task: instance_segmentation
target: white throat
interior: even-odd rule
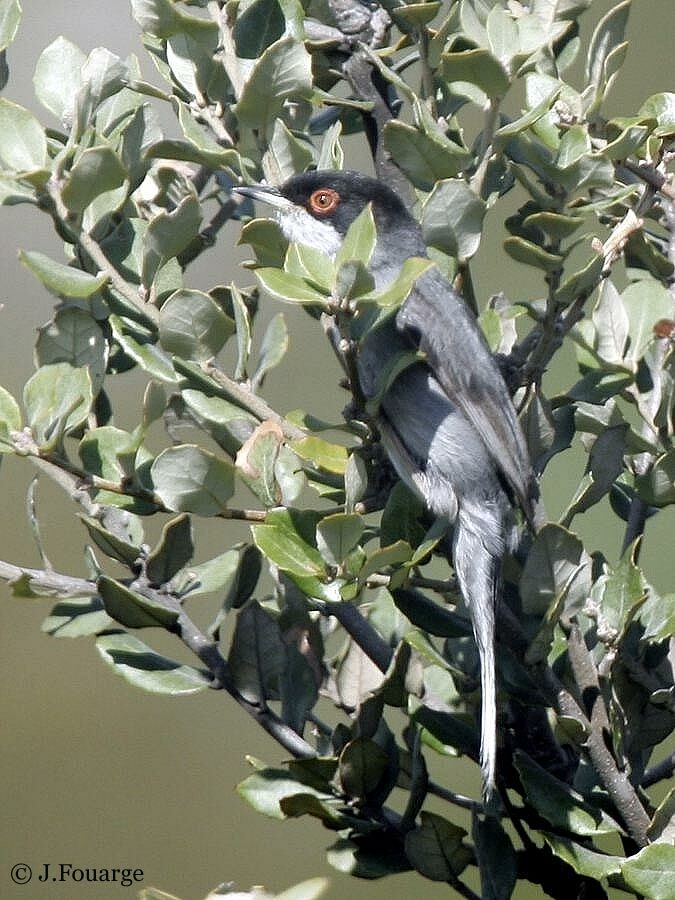
[[[299,243],[309,246],[334,258],[342,241],[341,236],[331,224],[316,219],[299,206],[291,207],[277,210],[277,219],[286,238],[292,243]]]

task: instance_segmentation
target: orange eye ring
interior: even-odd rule
[[[331,188],[321,188],[314,191],[309,198],[308,205],[310,211],[316,215],[321,216],[327,215],[331,213],[336,209],[340,202],[340,196],[338,192]]]

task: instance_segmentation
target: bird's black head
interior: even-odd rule
[[[277,210],[278,219],[286,237],[291,241],[310,245],[331,255],[335,254],[349,227],[368,204],[371,204],[379,241],[395,241],[401,244],[400,252],[407,256],[424,254],[424,248],[418,224],[414,220],[397,194],[381,181],[352,171],[317,170],[293,176],[277,189],[264,185],[236,189],[240,192],[271,205]]]

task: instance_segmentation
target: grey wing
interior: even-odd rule
[[[420,278],[408,298],[397,313],[396,322],[398,330],[425,354],[427,363],[450,400],[464,415],[477,431],[496,466],[502,471],[529,520],[534,520],[534,502],[537,495],[537,488],[522,430],[505,383],[472,315],[459,295],[437,270],[432,270]]]

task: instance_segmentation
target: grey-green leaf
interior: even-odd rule
[[[121,160],[111,148],[106,146],[90,147],[83,151],[68,174],[62,190],[62,200],[71,212],[82,213],[95,198],[104,193],[122,187],[127,177],[127,172]]]
[[[63,435],[81,425],[87,418],[93,399],[91,380],[88,371],[83,368],[75,368],[68,363],[58,363],[44,366],[37,370],[24,387],[24,400],[28,421],[37,444],[46,449],[53,447]]]
[[[22,263],[35,274],[48,290],[56,295],[84,299],[90,297],[108,281],[108,275],[104,273],[92,275],[77,268],[59,263],[38,251],[19,251],[19,258]]]
[[[44,130],[36,118],[26,109],[4,98],[0,98],[0,161],[4,168],[18,172],[32,172],[44,168],[47,164],[47,142]]]
[[[405,838],[405,849],[407,857],[417,870],[426,877],[436,881],[452,881],[460,875],[473,858],[473,852],[463,842],[466,831],[438,815],[428,812],[422,812],[420,826],[407,834]]]
[[[234,490],[234,468],[231,463],[195,445],[184,444],[166,448],[154,461],[151,468],[151,475],[155,491],[166,507],[175,511],[190,512],[203,516],[214,516],[223,511]]]
[[[483,221],[486,210],[486,204],[472,190],[463,179],[448,179],[437,184],[425,204],[422,219],[422,226],[426,242],[462,260],[470,259],[479,248]]]
[[[621,832],[621,827],[608,815],[599,808],[586,802],[581,795],[536,764],[523,751],[516,751],[515,763],[520,775],[528,800],[537,811],[554,826],[581,836],[595,836],[600,834]]]
[[[645,847],[637,854],[626,860],[621,868],[621,874],[629,886],[651,900],[670,900],[673,895],[673,885],[675,878],[675,846],[670,843],[657,843]]]
[[[59,36],[43,50],[37,62],[33,80],[36,94],[42,105],[56,116],[61,122],[66,123],[72,119],[75,100],[82,83],[81,69],[87,57],[78,47],[63,36]]]
[[[179,614],[178,609],[168,607],[160,602],[136,593],[120,583],[103,575],[98,578],[97,586],[106,611],[109,615],[121,624],[129,628],[162,627],[171,627],[177,621]]]
[[[87,311],[74,307],[66,307],[58,310],[53,320],[40,329],[35,349],[36,360],[39,366],[66,361],[76,368],[88,367],[94,394],[98,394],[103,382],[108,358],[108,348],[102,329],[95,320]]]
[[[158,544],[151,552],[146,561],[146,573],[150,583],[159,586],[168,582],[191,560],[194,552],[191,523],[188,515],[182,514],[168,522],[164,527]]]
[[[95,644],[103,659],[130,683],[149,692],[176,696],[193,694],[208,689],[211,681],[205,673],[190,666],[181,664],[158,654],[132,635],[126,634],[111,634],[100,637]]]
[[[159,329],[160,343],[165,350],[182,358],[202,362],[209,360],[219,352],[234,330],[233,320],[226,316],[216,302],[207,294],[200,291],[183,289],[173,293],[162,306],[159,317]]]

